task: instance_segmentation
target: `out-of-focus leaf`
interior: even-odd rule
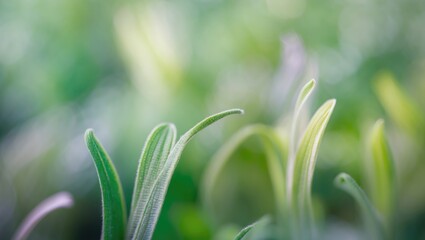
[[[86,144],[92,156],[98,174],[102,195],[102,208],[103,214],[102,235],[102,239],[109,240],[107,239],[118,240],[124,239],[126,226],[126,209],[120,180],[115,168],[110,158],[94,134],[92,129],[87,129],[85,136]]]
[[[282,159],[284,146],[279,136],[273,128],[259,124],[248,126],[238,132],[226,143],[222,147],[213,158],[206,171],[202,189],[203,193],[203,201],[208,211],[213,212],[212,201],[214,188],[220,173],[235,152],[245,141],[251,137],[257,137],[260,139],[266,155],[270,175],[278,211],[282,214],[284,212],[285,202],[285,191],[284,160]]]
[[[370,141],[370,149],[372,157],[371,161],[367,166],[371,168],[366,171],[369,175],[368,178],[368,182],[370,186],[371,199],[378,211],[382,214],[387,230],[390,230],[391,226],[391,221],[394,217],[395,197],[395,176],[393,163],[388,145],[386,141],[384,129],[384,120],[378,120],[375,124],[371,132]]]
[[[298,113],[299,113],[302,107],[308,99],[315,87],[316,81],[313,79],[312,79],[304,85],[299,94],[295,105],[295,112]],[[297,113],[296,116],[298,115]],[[295,118],[296,120],[296,117]]]
[[[414,103],[400,87],[396,82],[391,74],[387,73],[382,73],[377,79],[375,88],[380,101],[385,109],[394,121],[403,129],[409,133],[413,135],[424,134],[425,119],[424,115]]]
[[[17,240],[23,240],[27,238],[29,234],[37,224],[39,222],[47,215],[52,212],[58,209],[63,208],[70,208],[73,204],[73,199],[71,195],[67,192],[62,192],[55,194],[46,199],[42,202],[35,208],[31,212],[25,219],[20,226],[12,239]]]
[[[287,171],[288,180],[287,184],[289,190],[292,186],[293,176],[294,172],[294,168],[296,149],[298,148],[298,144],[297,131],[299,126],[298,124],[300,120],[299,117],[302,109],[311,94],[314,89],[316,83],[314,79],[313,79],[303,86],[299,94],[295,106],[294,115],[292,121],[291,131],[291,135],[289,143],[289,153]]]
[[[201,121],[183,135],[173,147],[156,179],[148,196],[141,196],[146,199],[146,203],[143,209],[140,211],[142,218],[134,233],[132,239],[140,239],[147,240],[151,239],[161,210],[168,187],[173,173],[176,167],[183,150],[186,145],[194,135],[206,127],[226,116],[233,114],[241,114],[244,112],[239,109],[232,109],[211,116]]]
[[[154,183],[163,167],[168,156],[176,140],[176,130],[174,124],[162,124],[153,129],[148,137],[142,152],[136,176],[132,200],[129,222],[127,228],[127,238],[130,239],[137,238],[136,234],[138,233],[137,229],[141,224],[143,217],[142,212],[145,208],[147,203],[148,197],[154,187]]]
[[[248,235],[257,229],[263,227],[271,222],[271,221],[270,217],[266,216],[264,217],[261,218],[261,219],[254,223],[250,225],[249,225],[241,230],[234,239],[235,240],[246,240],[251,239]]]
[[[312,238],[314,234],[311,200],[311,188],[314,170],[318,152],[318,149],[325,129],[335,106],[336,100],[332,99],[327,101],[318,109],[309,123],[304,133],[297,151],[294,164],[293,181],[288,193],[289,208],[291,209],[293,219],[292,220],[295,228],[294,233],[301,234],[300,236],[295,236],[293,237],[305,239]]]
[[[370,202],[364,191],[363,191],[351,176],[345,173],[341,173],[336,177],[334,182],[336,186],[350,194],[357,202],[360,206],[366,228],[370,235],[370,239],[387,239],[384,234],[383,227],[382,223],[378,214],[376,210]]]

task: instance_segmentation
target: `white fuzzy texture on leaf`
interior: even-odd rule
[[[102,194],[102,215],[103,219],[102,224],[102,234],[101,238],[105,240],[119,240],[124,238],[127,219],[126,208],[120,179],[113,163],[109,156],[97,138],[96,138],[92,129],[88,129],[85,134],[85,138],[86,144],[92,156],[97,172]]]
[[[152,184],[149,188],[150,190],[148,195],[140,196],[144,200],[140,201],[143,205],[140,209],[140,218],[134,232],[130,232],[126,235],[131,237],[131,239],[150,240],[152,237],[164,200],[172,175],[176,167],[183,150],[186,145],[195,134],[220,119],[232,114],[241,114],[244,112],[239,109],[232,109],[211,116],[201,121],[183,135],[172,148],[163,165]],[[162,150],[169,151],[168,147]]]
[[[130,216],[127,228],[127,238],[131,239],[137,235],[139,230],[140,225],[143,219],[143,212],[146,206],[149,195],[154,187],[154,183],[159,173],[162,169],[173,146],[176,140],[176,127],[172,124],[161,124],[153,129],[147,139],[141,155],[135,181],[131,206]]]

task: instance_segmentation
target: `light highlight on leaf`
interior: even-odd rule
[[[295,106],[294,115],[292,120],[291,133],[289,144],[288,163],[287,169],[288,181],[287,183],[288,187],[288,191],[291,191],[293,178],[295,161],[297,149],[299,146],[299,139],[297,136],[297,131],[299,127],[298,124],[300,120],[300,114],[303,108],[309,97],[314,89],[316,83],[314,79],[313,79],[303,86],[299,94]]]
[[[312,238],[314,234],[311,200],[311,188],[315,165],[318,153],[318,149],[325,129],[335,106],[336,100],[332,99],[327,101],[318,109],[309,123],[304,133],[297,151],[294,166],[292,185],[288,192],[289,207],[292,211],[293,221],[298,222],[295,228],[299,228],[297,232],[303,236],[296,236],[296,238]]]

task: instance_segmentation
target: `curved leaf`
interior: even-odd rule
[[[309,123],[305,131],[301,140],[299,149],[297,151],[294,164],[294,169],[292,183],[289,187],[288,194],[289,208],[292,210],[293,224],[298,224],[293,226],[299,234],[303,236],[294,236],[297,238],[309,238],[313,236],[313,231],[311,199],[311,188],[316,160],[318,154],[318,150],[323,134],[336,103],[335,99],[327,101],[318,109]]]
[[[395,176],[393,163],[388,145],[385,138],[384,125],[384,120],[378,120],[375,124],[371,132],[370,141],[370,149],[372,156],[372,161],[368,165],[370,168],[365,172],[369,173],[368,182],[370,186],[371,199],[379,212],[383,215],[383,219],[385,219],[387,229],[390,230],[393,217],[395,204],[394,200],[396,197],[395,192]]]
[[[142,212],[146,205],[149,195],[153,188],[153,185],[163,167],[168,156],[176,140],[176,127],[172,124],[161,124],[153,129],[147,139],[141,155],[135,181],[129,221],[127,228],[127,239],[132,239],[137,227],[141,222],[143,217]]]
[[[292,120],[291,133],[289,144],[288,163],[287,170],[288,180],[287,184],[289,190],[291,187],[293,178],[294,170],[296,149],[297,149],[299,144],[299,140],[296,135],[297,131],[299,127],[298,124],[300,120],[300,113],[308,99],[314,89],[316,83],[317,82],[313,79],[306,83],[301,90],[298,96],[295,106],[294,115]]]
[[[46,199],[42,202],[35,208],[31,211],[22,223],[16,232],[12,239],[17,240],[23,240],[27,238],[29,234],[37,224],[39,222],[47,215],[52,212],[58,209],[63,208],[68,208],[72,207],[73,203],[73,199],[71,195],[67,192],[61,192],[56,194],[55,194]]]
[[[201,121],[183,135],[174,146],[171,151],[163,167],[153,185],[152,190],[147,198],[147,202],[142,212],[142,218],[140,223],[136,228],[132,239],[139,239],[148,240],[152,238],[153,232],[159,216],[167,190],[173,173],[176,167],[183,150],[186,145],[194,135],[206,127],[226,116],[233,114],[241,114],[244,112],[239,109],[234,109],[226,111],[211,116]]]
[[[385,239],[384,234],[382,223],[376,210],[372,205],[369,200],[365,193],[358,185],[352,177],[345,173],[341,173],[336,177],[334,182],[336,186],[350,194],[357,202],[360,206],[366,228],[367,228],[370,235],[370,239]]]
[[[102,235],[102,239],[121,240],[125,238],[126,218],[126,209],[120,179],[110,158],[95,136],[92,129],[88,129],[86,132],[85,137],[86,144],[92,156],[98,174],[102,195],[102,210],[103,214]]]

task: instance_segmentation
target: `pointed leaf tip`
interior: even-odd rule
[[[146,155],[147,162],[153,162],[154,158],[159,159],[156,164],[146,167],[147,171],[143,171],[144,167],[142,167],[139,176],[145,175],[142,173],[151,174],[152,178],[150,177],[145,178],[153,181],[144,181],[142,188],[135,186],[136,197],[140,193],[148,193],[140,196],[139,200],[133,204],[132,216],[130,218],[130,224],[127,230],[127,236],[131,239],[141,239],[146,240],[151,239],[162,207],[169,184],[182,152],[188,142],[195,134],[217,121],[229,115],[236,114],[242,114],[244,110],[238,109],[232,109],[207,117],[201,121],[188,131],[174,144],[175,133],[171,130],[170,132],[162,132],[157,128],[152,133],[146,142],[145,149],[153,154]],[[168,141],[170,133],[172,135],[173,141]],[[174,130],[174,125],[171,126]]]
[[[133,193],[130,215],[129,221],[127,227],[127,239],[147,239],[151,238],[144,235],[149,225],[149,221],[153,221],[144,212],[147,206],[151,192],[155,187],[155,182],[164,166],[170,152],[175,143],[176,137],[176,129],[174,124],[167,123],[163,123],[154,128],[149,135],[143,148],[137,171]]]
[[[240,240],[249,239],[245,236],[248,236],[252,231],[259,230],[258,228],[263,228],[271,222],[271,218],[267,215],[265,216],[264,216],[255,222],[249,225],[244,228],[237,234],[233,240]],[[250,235],[249,240],[252,237],[255,239],[257,239]]]

